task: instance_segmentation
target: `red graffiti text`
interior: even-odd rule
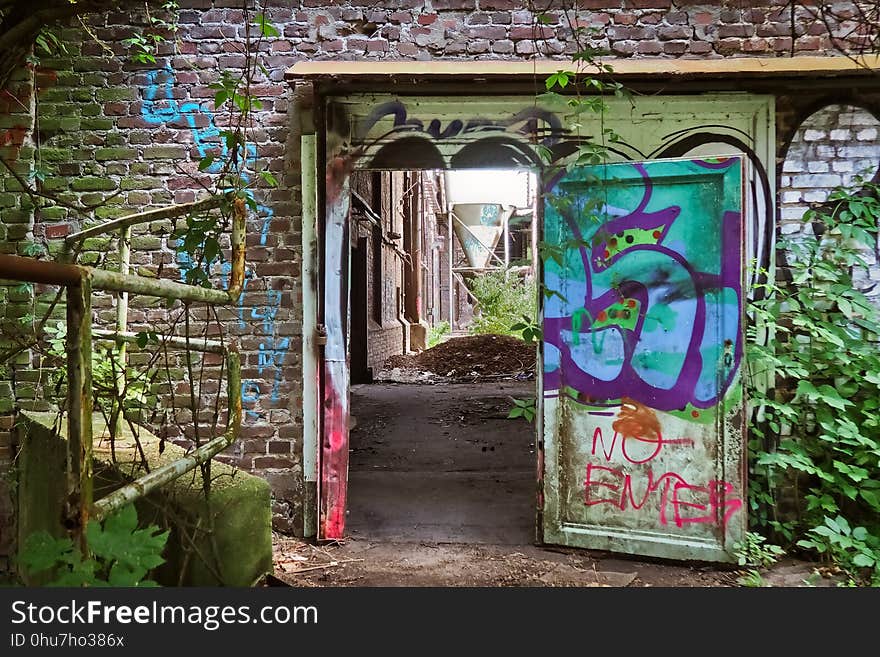
[[[629,509],[640,510],[652,499],[659,503],[659,524],[666,525],[672,520],[678,528],[690,523],[716,523],[723,527],[734,513],[743,507],[742,499],[736,495],[733,485],[725,481],[711,479],[706,485],[693,485],[676,472],[666,472],[657,477],[650,467],[635,473],[625,473],[623,469],[588,462],[586,469],[585,492],[585,505],[590,506],[609,504],[622,511]],[[591,454],[595,457],[598,446],[606,464],[610,464],[620,437],[620,454],[629,464],[644,465],[657,457],[664,445],[693,445],[693,440],[685,438],[672,440],[664,439],[660,431],[654,431],[650,438],[635,436],[620,436],[618,431],[614,432],[610,446],[606,445],[601,428],[594,430]],[[641,446],[637,451],[634,444]]]

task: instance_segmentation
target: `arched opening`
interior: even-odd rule
[[[880,119],[866,108],[845,104],[829,104],[810,115],[798,127],[789,145],[783,165],[779,188],[779,230],[782,235],[812,234],[812,225],[803,222],[804,215],[811,205],[824,203],[835,188],[859,189],[862,181],[876,181],[880,172]],[[863,255],[869,267],[857,269],[854,273],[856,286],[880,302],[880,271],[876,249]]]

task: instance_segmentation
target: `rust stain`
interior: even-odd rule
[[[621,401],[621,409],[618,415],[618,419],[613,422],[612,428],[625,439],[632,438],[648,441],[655,441],[660,440],[661,430],[659,422],[653,410],[630,397],[623,397]]]

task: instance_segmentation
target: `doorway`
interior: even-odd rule
[[[646,314],[654,298],[639,291],[668,286],[668,277],[643,279],[638,272],[628,272],[638,289],[630,290],[618,275],[625,254],[635,262],[646,248],[680,263],[721,252],[732,255],[687,274],[697,283],[685,287],[689,299],[699,292],[697,317],[735,330],[737,285],[724,285],[734,292],[714,293],[715,279],[736,278],[741,262],[733,245],[744,245],[743,258],[765,263],[772,250],[773,182],[773,98],[748,94],[655,97],[641,100],[635,109],[624,101],[610,100],[603,126],[594,120],[594,130],[613,129],[620,137],[610,150],[621,163],[592,171],[571,161],[593,130],[573,131],[565,126],[565,107],[546,107],[527,97],[482,97],[465,111],[447,97],[352,94],[330,97],[326,105],[324,214],[318,224],[324,244],[322,314],[326,331],[321,388],[323,398],[318,493],[320,538],[343,538],[347,519],[350,444],[349,295],[353,174],[361,170],[412,171],[501,168],[540,170],[544,197],[540,209],[558,213],[536,223],[545,230],[552,224],[548,255],[555,278],[543,293],[569,287],[571,293],[545,299],[536,332],[544,334],[533,411],[537,426],[537,542],[609,549],[603,541],[610,527],[620,525],[630,551],[658,556],[691,555],[712,559],[730,559],[732,545],[743,526],[744,513],[731,515],[726,501],[740,501],[742,396],[737,394],[737,341],[723,332],[701,330],[716,354],[731,401],[720,404],[700,396],[694,409],[664,402],[652,412],[673,415],[684,445],[700,430],[706,454],[716,454],[717,473],[704,485],[691,485],[685,476],[675,480],[681,490],[710,500],[677,499],[681,508],[713,508],[692,518],[678,515],[672,532],[661,504],[669,497],[659,493],[648,510],[660,513],[651,523],[608,507],[627,506],[630,472],[590,461],[605,444],[606,463],[618,460],[615,444],[644,440],[642,423],[634,436],[619,437],[634,409],[627,386],[638,383],[627,367],[642,332],[672,331]],[[382,283],[382,303],[402,313],[402,342],[407,353],[420,337],[404,295]],[[623,195],[612,204],[583,196],[595,180]],[[620,466],[637,468],[651,488],[653,464],[637,458]],[[594,498],[585,494],[605,485],[624,491],[623,498]],[[684,206],[689,214],[673,227],[686,233],[662,244]],[[644,389],[636,401],[652,410],[657,395]],[[605,354],[598,370],[588,353],[591,348]],[[623,481],[597,481],[591,475],[607,472]],[[706,200],[705,212],[693,209],[690,197]],[[590,283],[596,276],[604,291],[595,299]],[[690,534],[708,531],[710,525],[719,531],[692,541]],[[661,389],[670,382],[650,377],[649,387]],[[704,190],[695,196],[680,186],[686,183]],[[701,350],[707,346],[691,335],[688,345]],[[712,217],[711,231],[699,225],[700,217]],[[572,385],[562,370],[582,377]],[[606,389],[623,376],[623,389]],[[731,352],[714,350],[718,338]],[[537,278],[546,279],[548,258],[545,262]],[[724,412],[724,422],[705,421]],[[617,337],[602,341],[598,330]],[[715,403],[718,414],[702,412]],[[663,475],[663,485],[671,485],[672,475]],[[547,344],[548,316],[553,334]],[[700,240],[710,235],[711,250]],[[390,231],[406,239],[403,229]],[[656,176],[647,169],[659,165]]]
[[[521,330],[510,329],[525,318],[535,323],[537,307],[535,241],[536,183],[529,171],[498,170],[412,171],[366,170],[352,173],[350,184],[350,326],[351,416],[347,533],[356,538],[418,542],[525,544],[534,540],[536,444],[533,418],[508,417],[515,404],[535,400],[536,344],[522,341]]]

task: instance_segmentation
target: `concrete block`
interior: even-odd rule
[[[166,563],[157,568],[152,577],[164,586],[250,586],[272,571],[271,495],[268,481],[214,461],[211,465],[211,495],[206,503],[197,469],[136,503],[141,524],[170,525],[171,533],[164,555]],[[63,536],[62,517],[66,452],[65,438],[66,422],[55,428],[56,414],[25,412],[17,429],[22,450],[19,469],[19,541],[36,531],[45,530],[55,536]],[[93,427],[95,450],[95,499],[100,498],[143,472],[138,458],[134,438],[127,429],[116,442],[117,465],[110,464],[109,436],[102,419],[97,418]],[[142,429],[139,438],[151,470],[185,456],[185,449],[167,443],[160,455],[158,437]],[[185,556],[193,543],[198,551]],[[210,563],[203,561],[197,554],[208,555]],[[35,584],[41,583],[35,578],[27,578]]]

